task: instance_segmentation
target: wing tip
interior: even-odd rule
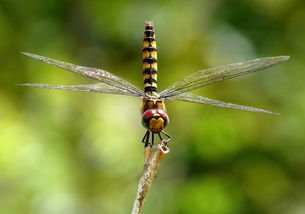
[[[15,85],[20,86],[28,86],[30,84],[24,83],[15,83]]]
[[[20,51],[20,53],[26,56],[29,56],[30,57],[34,55],[35,54],[32,54],[28,52],[24,51]]]
[[[278,112],[265,111],[267,112],[262,112],[265,113],[266,113],[279,116],[280,115],[282,114]]]
[[[265,57],[273,60],[277,63],[280,63],[288,61],[290,58],[291,57],[287,55],[283,55],[281,56],[277,56]]]
[[[42,56],[31,53],[25,51],[21,51],[20,53],[31,58],[41,61],[46,61],[44,60],[48,58]]]
[[[290,59],[290,56],[286,55],[282,55],[284,56],[277,56],[281,58],[281,61],[285,62],[286,61]]]
[[[27,83],[15,83],[15,85],[20,86],[33,87],[40,88],[44,88],[45,85],[43,84]]]

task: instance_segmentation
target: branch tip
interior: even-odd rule
[[[162,140],[161,143],[156,146],[148,146],[144,148],[144,157],[145,155],[144,167],[142,175],[139,182],[138,189],[135,201],[134,202],[131,214],[140,214],[141,211],[143,207],[145,199],[151,187],[152,183],[156,176],[157,171],[163,158],[166,154],[170,152],[170,150],[167,144],[167,140]]]

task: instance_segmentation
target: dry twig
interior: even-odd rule
[[[151,147],[146,147],[144,151],[145,157],[145,161],[144,166],[143,173],[140,180],[136,197],[131,214],[140,214],[141,211],[143,207],[145,199],[151,187],[153,181],[155,177],[161,161],[166,154],[170,151],[166,141],[163,140],[159,145]]]

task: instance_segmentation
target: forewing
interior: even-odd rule
[[[191,93],[184,93],[175,96],[166,98],[166,99],[171,100],[177,100],[182,101],[195,103],[204,104],[221,107],[228,108],[243,110],[247,111],[258,112],[266,113],[271,114],[280,114],[278,113],[277,113],[262,109],[253,107],[240,105],[229,103],[223,102],[216,100],[211,99],[204,97]]]
[[[33,87],[41,88],[56,89],[66,90],[75,91],[87,92],[98,93],[107,93],[112,94],[127,95],[131,96],[140,97],[137,93],[132,93],[129,91],[115,87],[108,85],[104,83],[93,84],[81,85],[60,85],[40,84],[33,84],[29,83],[31,84],[17,84],[19,85]]]
[[[160,92],[160,96],[164,98],[173,96],[184,93],[190,91],[215,83],[228,79],[249,74],[278,64],[287,61],[289,58],[289,56],[277,56],[275,57],[268,57],[256,59],[244,62],[236,63],[207,69],[194,73],[179,81],[170,86],[166,89]]]
[[[131,94],[135,94],[138,96],[144,96],[144,92],[132,84],[125,80],[113,74],[101,69],[82,66],[56,60],[42,56],[37,55],[25,52],[22,52],[22,54],[43,62],[49,64],[59,67],[77,74],[97,80],[119,90],[123,91],[127,91]]]

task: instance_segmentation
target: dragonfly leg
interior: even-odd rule
[[[154,144],[153,143],[152,141],[152,144],[150,142],[149,144],[150,132],[148,129],[144,136],[142,140],[142,144],[143,142],[145,144],[145,148],[146,147],[150,145]],[[152,135],[152,140],[153,140],[153,136]]]
[[[169,142],[171,140],[171,136],[165,132],[164,131],[160,131],[167,137],[166,142]]]
[[[145,143],[146,141],[147,136],[149,131],[147,131],[144,136],[142,140],[142,143]]]
[[[160,134],[160,133],[159,131],[158,135],[161,141],[163,140],[163,139]]]
[[[165,141],[167,142],[171,140],[171,136],[163,131],[162,131],[158,133],[158,135],[161,141],[164,140],[161,135],[160,133],[164,134],[167,138]]]
[[[145,148],[146,147],[150,145],[151,147],[151,144],[149,142],[150,135],[150,131],[147,131],[147,136],[145,144]]]
[[[145,143],[145,147],[147,147],[149,144],[149,137],[150,133],[148,129],[144,136],[142,140],[142,143]]]
[[[152,142],[151,142],[153,146],[154,144],[154,133],[152,133]]]

